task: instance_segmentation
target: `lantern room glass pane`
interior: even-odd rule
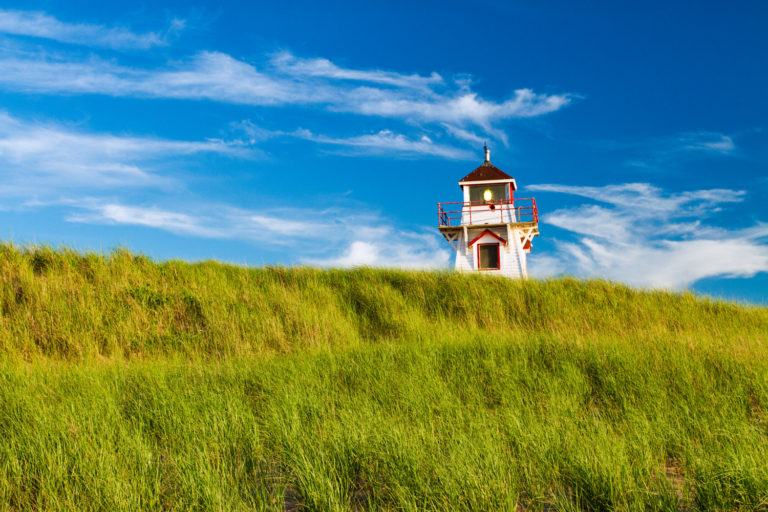
[[[508,184],[497,184],[493,185],[478,185],[470,186],[470,202],[496,202],[507,199]]]
[[[482,244],[478,246],[479,263],[477,268],[481,269],[496,269],[500,268],[499,263],[499,244]]]

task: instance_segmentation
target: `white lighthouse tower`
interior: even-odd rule
[[[532,239],[539,234],[537,206],[533,198],[513,198],[517,187],[514,179],[490,163],[490,152],[485,145],[485,160],[480,166],[459,181],[463,194],[463,202],[438,203],[439,230],[456,251],[455,267],[457,271],[480,272],[514,278],[527,278],[526,254],[530,253]]]

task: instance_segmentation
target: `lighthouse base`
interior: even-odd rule
[[[532,237],[538,234],[538,226],[515,224],[461,226],[449,233],[443,233],[447,240],[453,243],[456,251],[455,270],[463,272],[475,272],[514,278],[524,278],[528,277],[526,256],[530,251]]]

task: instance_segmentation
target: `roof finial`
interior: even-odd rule
[[[485,158],[484,163],[490,163],[490,151],[485,142],[484,141],[484,146]]]

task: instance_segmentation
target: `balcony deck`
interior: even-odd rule
[[[438,229],[442,232],[451,232],[460,231],[464,228],[471,229],[498,227],[504,227],[508,225],[514,228],[520,228],[522,229],[533,228],[536,235],[538,235],[538,222],[527,221],[529,222],[515,222],[493,223],[463,224],[449,226],[445,225],[438,226]]]
[[[438,228],[446,240],[453,243],[458,239],[459,232],[470,229],[500,227],[509,227],[525,231],[530,238],[539,235],[537,206],[534,198],[524,198],[520,199],[491,201],[438,203]]]
[[[519,224],[534,227],[538,225],[538,213],[535,198],[522,198],[521,199],[471,202],[456,202],[438,203],[438,226],[441,230],[445,229],[480,226],[501,226],[509,224]]]

